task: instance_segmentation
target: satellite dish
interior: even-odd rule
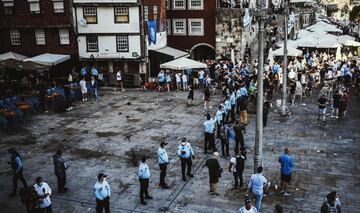
[[[79,20],[79,25],[84,27],[85,25],[86,27],[87,21],[86,23],[86,19],[82,18]]]

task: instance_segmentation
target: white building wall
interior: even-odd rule
[[[137,3],[137,0],[73,0],[73,3]]]
[[[78,40],[79,56],[81,58],[90,58],[91,54],[95,58],[114,58],[135,59],[138,57],[134,57],[133,58],[132,53],[136,51],[139,56],[141,53],[141,44],[140,35],[132,35],[128,37],[129,47],[129,51],[127,52],[117,52],[116,45],[116,35],[111,35],[107,36],[98,36],[98,48],[99,52],[87,52],[86,40],[86,36],[78,36]]]
[[[80,26],[79,22],[83,17],[83,7],[77,7],[76,10],[78,30],[78,33],[140,33],[139,11],[139,7],[129,7],[129,23],[115,23],[114,14],[114,7],[103,7],[98,6],[97,9],[97,24],[88,24],[84,26]]]

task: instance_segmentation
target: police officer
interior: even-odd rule
[[[27,189],[28,187],[23,175],[23,167],[22,160],[19,153],[13,148],[9,148],[11,149],[8,149],[8,152],[11,156],[11,162],[7,162],[11,165],[13,172],[13,190],[11,194],[8,195],[11,197],[16,196],[17,187],[17,183],[18,179],[22,182],[24,188]]]
[[[180,157],[181,162],[182,176],[182,180],[186,182],[185,169],[187,165],[187,174],[191,179],[193,176],[193,174],[191,174],[192,163],[192,159],[195,159],[194,153],[190,143],[189,142],[188,143],[186,138],[183,138],[181,143],[178,147],[177,155]]]
[[[149,168],[146,162],[147,158],[146,156],[142,156],[138,171],[138,176],[140,184],[140,194],[141,204],[143,205],[147,205],[147,202],[146,204],[145,199],[154,199],[148,194],[148,190],[150,174]]]
[[[159,186],[160,186],[165,189],[168,189],[169,187],[165,182],[166,172],[167,168],[167,164],[171,163],[170,162],[168,158],[168,157],[167,153],[165,149],[168,143],[164,142],[161,142],[157,152],[159,164],[160,170],[160,181]]]
[[[215,123],[217,121],[212,119],[210,114],[208,113],[205,115],[207,116],[207,120],[203,123],[205,136],[204,141],[205,141],[204,146],[204,153],[207,154],[207,149],[213,149],[213,152],[216,152],[214,139]]]
[[[217,135],[218,139],[220,135],[220,129],[221,123],[223,119],[223,108],[222,110],[223,106],[221,104],[218,108],[218,109],[216,113],[215,118],[217,126]]]
[[[110,197],[110,193],[111,193],[109,184],[108,183],[106,180],[107,175],[103,174],[104,173],[99,173],[98,176],[98,180],[95,184],[93,188],[93,191],[95,196],[96,202],[96,212],[98,213],[102,213],[103,211],[103,209],[105,209],[105,213],[110,213],[110,202],[109,204]]]
[[[63,193],[67,192],[68,188],[66,186],[65,188],[66,180],[66,172],[67,166],[63,158],[62,157],[62,151],[60,148],[53,157],[55,174],[57,178],[58,186],[58,191],[59,193]]]

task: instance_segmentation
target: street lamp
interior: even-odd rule
[[[289,13],[288,0],[285,0],[284,2],[285,6],[284,15],[284,25],[285,37],[284,44],[283,49],[284,47],[283,60],[283,67],[282,72],[283,74],[282,79],[283,77],[282,86],[282,92],[281,105],[279,110],[279,114],[283,116],[285,116],[288,114],[288,110],[286,105],[287,91],[287,50],[288,30],[288,15]]]
[[[264,59],[264,29],[266,18],[267,13],[265,0],[257,0],[257,15],[259,23],[258,44],[258,49],[259,53],[258,58],[258,66],[257,93],[256,116],[256,122],[255,143],[254,169],[254,171],[256,174],[258,166],[263,166],[263,81]]]

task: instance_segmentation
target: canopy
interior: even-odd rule
[[[318,21],[317,23],[305,29],[312,31],[313,32],[325,31],[323,32],[329,32],[342,33],[342,30],[338,29],[335,25],[329,24],[322,21]]]
[[[295,57],[300,56],[302,55],[302,51],[291,47],[288,47],[287,50],[287,56]],[[273,50],[273,55],[276,56],[283,56],[284,54],[284,50],[285,49],[282,48],[278,49],[274,51]]]
[[[345,46],[360,47],[360,42],[356,42],[354,37],[352,37],[348,35],[343,35],[338,37],[338,41],[343,45]]]
[[[28,61],[27,62],[19,61],[12,59],[8,59],[10,60],[0,61],[0,68],[12,69],[17,70],[33,71],[44,70],[48,68],[48,66],[47,65],[39,64],[34,62]]]
[[[153,51],[168,55],[174,57],[174,59],[176,59],[182,57],[188,57],[189,55],[189,53],[181,50],[176,49],[171,47],[166,46],[160,49],[154,50]]]
[[[203,63],[198,62],[194,60],[183,57],[160,65],[160,68],[165,69],[179,70],[192,69],[196,69],[207,68],[207,65]]]
[[[30,61],[41,64],[45,65],[49,65],[50,66],[59,64],[70,59],[70,55],[66,55],[56,54],[45,53],[45,54],[40,55],[30,58],[24,60],[24,62]]]
[[[290,3],[317,3],[313,0],[290,0]]]
[[[328,36],[327,34],[325,38],[324,36],[324,39],[319,40],[319,41],[316,46],[316,48],[336,48],[341,47],[341,45],[338,40],[338,38],[339,37],[335,36],[328,34]]]
[[[10,59],[14,60],[21,61],[28,58],[28,57],[12,52],[6,52],[8,53],[0,54],[0,61],[2,61]]]

